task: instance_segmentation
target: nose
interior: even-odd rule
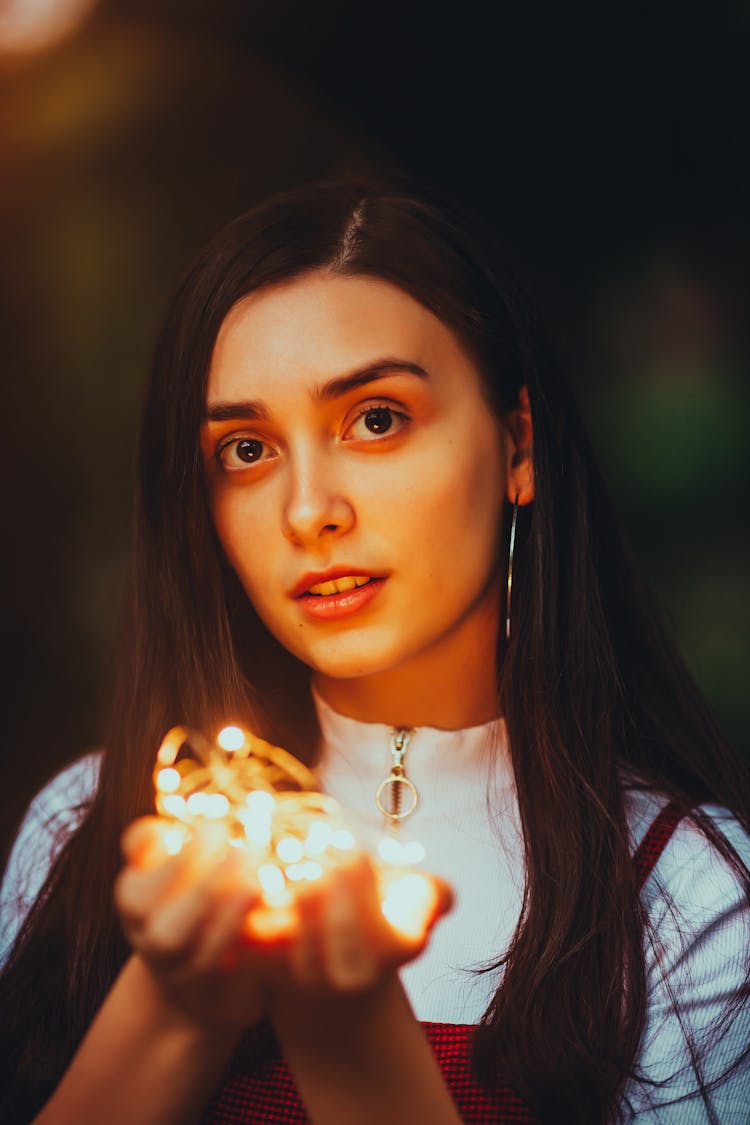
[[[325,458],[299,454],[290,458],[287,466],[288,476],[287,494],[282,515],[282,526],[285,537],[293,544],[306,547],[315,547],[347,533],[355,524],[355,512],[341,475]]]

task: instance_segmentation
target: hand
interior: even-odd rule
[[[155,817],[143,817],[128,827],[121,842],[126,863],[115,884],[115,899],[128,939],[170,1001],[199,1024],[244,1030],[261,1020],[266,1006],[264,977],[274,956],[275,943],[268,942],[259,950],[242,939],[248,912],[259,903],[259,888],[248,876],[246,857],[240,851],[226,847],[226,836],[218,825],[201,826],[177,856],[168,854],[165,822]]]
[[[275,996],[302,1001],[313,996],[353,993],[374,987],[422,951],[434,924],[452,905],[452,892],[445,882],[423,874],[407,876],[416,882],[402,886],[412,898],[422,896],[410,924],[401,929],[386,920],[381,904],[384,883],[369,858],[363,854],[297,890],[292,908],[276,912],[265,907],[245,853],[227,847],[225,835],[219,824],[203,825],[177,856],[168,855],[165,822],[153,817],[136,821],[123,835],[123,849],[127,863],[116,884],[116,900],[128,938],[170,998],[197,1021],[244,1029],[260,1019]]]
[[[302,993],[323,994],[356,992],[374,987],[393,974],[399,966],[415,958],[426,945],[435,922],[451,908],[453,893],[444,881],[425,874],[405,875],[416,883],[404,889],[422,896],[423,901],[417,905],[418,924],[399,929],[386,919],[380,903],[384,885],[368,855],[360,854],[350,862],[326,873],[322,879],[307,884],[297,897],[295,926],[286,955],[289,971],[275,983],[274,994]]]

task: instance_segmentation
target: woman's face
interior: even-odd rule
[[[323,676],[346,680],[404,668],[418,660],[427,668],[432,651],[459,662],[468,637],[476,644],[477,625],[494,652],[499,606],[498,554],[509,457],[509,438],[483,399],[479,374],[453,334],[437,317],[395,285],[370,277],[342,277],[318,272],[253,293],[236,304],[221,326],[210,365],[202,448],[214,521],[224,551],[260,618],[285,647]]]

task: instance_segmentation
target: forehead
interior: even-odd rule
[[[425,307],[400,288],[380,279],[365,276],[347,277],[315,272],[285,283],[261,289],[240,300],[228,313],[218,334],[210,366],[207,396],[209,404],[247,394],[249,380],[260,393],[301,381],[320,383],[384,356],[399,356],[436,372],[448,367],[466,367],[468,362],[454,333]]]

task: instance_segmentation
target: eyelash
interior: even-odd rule
[[[248,435],[240,435],[227,438],[220,443],[215,452],[214,456],[219,468],[226,472],[241,471],[239,467],[232,467],[227,465],[223,456],[227,450],[235,449],[241,442],[256,442],[262,446],[267,446],[268,444],[260,439],[247,436]],[[264,459],[262,458],[257,461],[249,462],[245,463],[241,468],[249,468],[254,465],[260,464]]]
[[[404,411],[396,409],[393,404],[386,401],[373,400],[363,404],[357,409],[357,416],[347,429],[351,429],[353,425],[367,415],[376,411],[381,410],[388,411],[393,418],[399,420],[400,424],[395,433],[399,433],[409,422],[410,418]],[[373,433],[372,441],[384,440]],[[388,429],[385,436],[395,436]]]
[[[408,414],[386,401],[372,400],[361,405],[358,409],[355,418],[347,427],[347,432],[358,422],[369,414],[379,411],[386,411],[400,423],[395,433],[400,433],[410,421]],[[229,436],[220,443],[215,452],[214,456],[220,468],[227,472],[243,471],[238,467],[227,466],[223,456],[226,451],[235,448],[243,441],[252,442],[257,442],[262,446],[268,446],[269,443],[247,435]],[[389,427],[385,434],[381,436],[373,433],[371,438],[365,440],[372,442],[379,442],[393,436]],[[245,462],[242,468],[248,468],[260,464],[269,459],[261,457],[258,461]]]

